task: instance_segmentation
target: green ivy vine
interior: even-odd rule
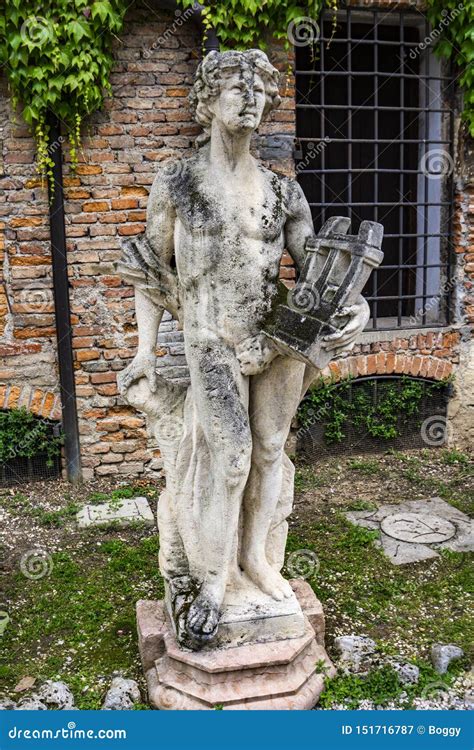
[[[47,465],[52,466],[56,457],[60,454],[63,439],[61,435],[51,435],[51,424],[46,421],[35,416],[25,408],[0,411],[0,464],[6,464],[17,458],[32,458],[39,455],[45,455]]]
[[[324,439],[327,444],[340,443],[345,437],[344,429],[350,424],[360,429],[361,433],[384,440],[392,440],[400,435],[400,426],[414,419],[419,412],[421,403],[423,399],[446,387],[447,381],[442,381],[427,383],[403,376],[398,383],[385,383],[375,404],[370,392],[360,388],[351,389],[355,379],[350,378],[338,383],[319,380],[309,392],[298,409],[298,420],[303,429],[307,429],[318,422],[324,426]]]
[[[459,83],[464,95],[464,105],[463,118],[467,123],[470,134],[474,138],[474,0],[427,0],[427,14],[433,28],[440,32],[435,49],[439,55],[454,61],[459,73]]]
[[[77,154],[80,143],[80,129],[84,118],[101,107],[105,91],[110,91],[109,75],[113,62],[111,43],[115,35],[121,30],[127,3],[123,0],[9,0],[0,19],[0,62],[4,64],[14,105],[21,103],[23,107],[23,118],[31,127],[37,141],[37,170],[51,178],[53,164],[50,146],[47,113],[52,112],[61,120],[70,143],[70,155],[73,169],[77,163]]]
[[[326,7],[336,11],[340,0],[315,0],[305,3],[298,3],[293,0],[221,0],[211,0],[204,3],[203,15],[206,27],[213,27],[223,48],[242,48],[256,46],[265,47],[267,42],[271,38],[284,40],[287,47],[291,45],[293,34],[301,35],[301,41],[306,39],[310,42],[318,37],[318,23],[321,11]],[[191,7],[196,0],[178,0],[183,7]]]
[[[48,110],[59,117],[69,140],[72,166],[77,162],[81,125],[86,117],[101,108],[105,93],[110,92],[109,76],[113,63],[112,41],[121,31],[126,10],[130,3],[125,0],[8,0],[0,21],[0,64],[4,66],[14,103],[23,104],[23,117],[31,127],[37,142],[37,168],[42,174],[51,176],[52,166],[47,118]],[[314,0],[299,4],[292,0],[205,0],[203,13],[205,26],[215,28],[224,48],[235,47],[263,46],[271,38],[282,39],[289,48],[295,35],[298,42],[306,38],[310,41],[318,33],[317,24],[322,8],[337,10],[340,0]],[[433,27],[441,31],[436,37],[438,54],[454,60],[460,71],[460,84],[464,91],[465,117],[474,136],[474,0],[427,0],[428,14]],[[191,7],[195,0],[177,0],[183,8]]]

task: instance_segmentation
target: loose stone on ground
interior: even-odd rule
[[[341,636],[335,639],[334,644],[336,650],[340,655],[339,666],[354,672],[358,672],[361,668],[363,661],[372,655],[376,650],[376,645],[374,641],[366,636],[350,635],[346,636]]]
[[[133,523],[140,522],[148,525],[153,526],[155,522],[154,517],[149,505],[148,500],[144,497],[135,497],[137,498],[126,499],[115,502],[96,505],[85,505],[78,513],[76,517],[79,528],[86,528],[92,526],[106,525],[110,523],[119,523],[124,526]]]
[[[113,679],[111,686],[106,695],[102,708],[102,710],[129,710],[133,709],[134,704],[141,700],[140,690],[136,681],[118,676]]]
[[[385,554],[394,565],[401,565],[439,557],[438,549],[447,549],[458,552],[474,551],[474,538],[471,518],[440,498],[436,497],[423,500],[407,501],[399,504],[381,505],[376,511],[352,511],[345,514],[347,519],[356,525],[378,531],[380,536],[374,543],[381,547]]]
[[[444,674],[446,673],[451,662],[464,656],[464,651],[459,647],[453,644],[433,644],[431,648],[431,660],[436,671],[440,674]]]

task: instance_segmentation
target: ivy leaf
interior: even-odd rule
[[[9,42],[10,47],[12,48],[15,53],[21,45],[23,44],[23,40],[20,34],[15,34],[10,37]]]
[[[32,123],[38,119],[38,110],[34,109],[32,105],[26,105],[23,110],[23,117],[27,123],[31,125]]]
[[[108,17],[114,20],[115,16],[112,6],[108,0],[97,0],[93,4],[91,9],[91,13],[93,20],[98,16],[103,23]]]
[[[83,37],[89,36],[89,28],[85,28],[84,24],[77,20],[73,20],[68,23],[66,28],[67,28],[68,33],[72,35],[76,43],[80,42]]]
[[[437,52],[442,56],[446,57],[450,57],[452,53],[453,47],[452,49],[452,45],[447,39],[443,39],[438,43],[437,48]]]
[[[78,86],[78,81],[76,75],[75,75],[70,74],[66,79],[64,85],[72,91],[74,91]]]

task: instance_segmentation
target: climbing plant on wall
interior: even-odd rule
[[[436,50],[441,56],[454,60],[459,77],[458,81],[464,93],[464,118],[468,125],[471,136],[474,137],[474,0],[427,0],[427,13],[433,28],[439,32]]]
[[[4,67],[14,102],[23,104],[23,116],[34,132],[37,142],[37,166],[42,173],[50,174],[52,168],[46,112],[51,111],[59,117],[70,142],[72,163],[76,161],[81,123],[86,117],[102,106],[104,96],[110,89],[109,76],[113,63],[112,41],[122,30],[125,11],[130,4],[128,0],[9,0],[0,18],[0,62]],[[244,47],[262,45],[271,37],[284,40],[288,46],[317,38],[319,14],[323,8],[337,9],[340,0],[315,0],[299,4],[292,0],[209,0],[203,12],[206,26],[214,26],[224,47]],[[464,90],[465,117],[474,136],[474,0],[427,0],[428,11],[432,25],[441,32],[435,37],[439,53],[455,61],[460,72],[459,81]],[[192,6],[196,0],[177,0],[183,8]]]
[[[298,42],[307,43],[317,40],[319,34],[318,19],[323,8],[337,9],[340,0],[315,0],[305,3],[298,3],[293,0],[239,0],[218,1],[211,0],[205,4],[203,13],[206,25],[215,28],[219,39],[223,47],[232,47],[243,48],[251,46],[264,46],[269,38],[283,39],[287,46]],[[179,0],[184,7],[193,5],[194,0]]]
[[[60,118],[69,138],[72,164],[75,164],[80,135],[80,126],[85,117],[102,106],[104,92],[110,89],[109,75],[113,61],[111,45],[114,35],[121,30],[127,3],[123,0],[9,0],[0,19],[0,61],[4,64],[14,103],[23,104],[23,118],[31,127],[37,140],[37,163],[39,171],[50,175],[52,167],[51,155],[48,150],[48,137],[47,112],[51,111]]]

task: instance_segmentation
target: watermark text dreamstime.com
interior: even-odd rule
[[[461,13],[465,6],[465,2],[460,2],[453,10],[444,9],[440,12],[443,17],[436,27],[415,47],[410,50],[409,57],[414,60],[435,41],[440,37],[447,26]]]
[[[149,48],[143,50],[143,56],[145,59],[150,58],[155,50],[166,45],[166,44],[176,33],[186,21],[191,18],[195,12],[200,6],[198,2],[194,2],[193,5],[182,11],[179,10],[175,11],[175,18],[172,24],[157,39]]]
[[[437,294],[429,297],[424,306],[420,307],[415,313],[414,315],[410,316],[410,325],[414,325],[421,324],[428,313],[432,310],[436,310],[438,305],[444,298],[448,294],[456,288],[456,279],[450,279],[444,283]]]
[[[86,739],[91,740],[125,740],[128,732],[124,729],[78,729],[75,722],[71,721],[67,726],[59,729],[24,729],[13,726],[8,732],[9,739],[16,740],[32,739],[43,740],[58,740],[71,739],[82,740]]]

